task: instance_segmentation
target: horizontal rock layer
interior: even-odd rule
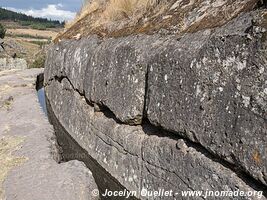
[[[165,132],[154,128],[149,124],[141,126],[131,126],[124,124],[118,124],[116,120],[108,116],[108,111],[104,112],[96,112],[94,108],[87,103],[84,97],[79,94],[72,86],[66,77],[60,80],[52,80],[46,87],[46,93],[53,111],[59,122],[80,146],[108,172],[130,191],[137,191],[137,197],[141,199],[151,199],[153,198],[140,195],[140,191],[146,189],[155,191],[161,188],[178,192],[190,190],[234,191],[238,189],[241,191],[255,191],[252,187],[254,185],[238,177],[236,173],[218,162],[205,153],[199,150],[191,143],[182,139],[175,140],[165,136]],[[154,197],[153,199],[172,199],[175,197]],[[178,199],[188,199],[178,194],[174,196]],[[240,199],[250,199],[247,197],[240,197]],[[223,199],[232,199],[232,197],[226,197]],[[258,199],[257,195],[251,199]],[[213,197],[210,199],[215,199],[218,197]]]
[[[66,77],[76,91],[84,96],[89,103],[95,105],[96,110],[107,109],[112,112],[119,123],[139,125],[147,118],[152,124],[202,145],[206,150],[239,168],[267,186],[266,132],[267,128],[266,118],[267,82],[266,25],[266,10],[243,14],[221,28],[204,30],[196,33],[188,34],[179,39],[174,35],[161,37],[160,35],[139,35],[120,38],[101,40],[94,36],[77,41],[73,40],[60,42],[52,47],[48,54],[45,73],[45,84],[49,85],[52,80]],[[49,96],[50,103],[57,103],[53,96]],[[82,131],[79,124],[75,124],[78,134]],[[46,92],[61,92],[50,87]]]

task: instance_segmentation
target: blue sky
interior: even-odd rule
[[[82,0],[0,0],[0,7],[3,7],[11,10],[20,12],[37,17],[44,17],[52,19],[65,20],[70,20],[74,18],[75,14],[80,8],[82,4]]]

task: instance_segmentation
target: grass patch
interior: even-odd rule
[[[5,36],[6,32],[6,28],[0,23],[0,37],[2,40]]]
[[[40,46],[41,49],[43,46],[51,43],[51,40],[47,41],[41,41],[35,40],[37,41],[29,41],[30,43],[35,44]]]
[[[4,181],[7,176],[9,171],[13,168],[20,165],[27,160],[27,159],[23,157],[18,157],[11,154],[15,151],[16,151],[24,140],[24,138],[19,137],[7,136],[9,137],[4,137],[0,139],[0,161],[1,165],[0,172],[0,198],[1,200],[4,196],[4,191],[2,185]],[[9,129],[5,130],[8,131],[8,130]]]
[[[57,24],[46,22],[48,23],[39,23],[31,21],[19,21],[19,23],[21,26],[30,27],[33,29],[40,30],[45,30],[51,28],[60,28],[64,25],[63,24],[55,25]]]
[[[81,10],[78,14],[75,20],[69,24],[65,24],[68,26],[78,21],[84,17],[92,13],[97,10],[103,10],[103,12],[99,20],[95,23],[107,23],[125,18],[133,18],[138,16],[142,16],[151,9],[160,4],[164,3],[168,4],[168,1],[164,0],[110,0],[106,1],[100,0],[93,0],[91,1],[85,0],[83,6]]]
[[[172,4],[175,0],[85,0],[83,6],[81,10],[76,17],[72,22],[66,23],[65,28],[66,32],[71,29],[72,29],[71,33],[75,32],[76,34],[77,27],[80,26],[81,31],[89,32],[93,33],[98,32],[103,32],[103,33],[115,31],[120,29],[124,27],[134,27],[142,21],[148,19],[154,18],[163,14]],[[81,27],[84,22],[86,28]]]
[[[3,107],[7,109],[8,110],[10,110],[11,109],[13,100],[14,100],[12,96],[9,97],[9,98],[4,101]]]
[[[29,66],[29,68],[44,68],[45,64],[46,57],[44,53],[40,52],[36,57],[36,58]]]
[[[186,1],[176,0],[85,0],[84,5],[74,21],[66,25],[64,32],[58,35],[54,41],[57,42],[63,39],[74,38],[78,35],[81,37],[85,37],[89,35],[95,34],[101,37],[120,37],[135,34],[151,34],[163,31],[164,34],[183,34],[186,32],[195,32],[201,30],[208,29],[220,26],[226,23],[241,13],[253,10],[256,4],[256,0],[241,1],[243,0],[229,1],[224,1],[216,6],[212,5],[206,5],[204,0],[195,1],[185,0]],[[197,15],[194,13],[201,13],[201,15]]]
[[[26,38],[39,39],[43,39],[52,40],[52,37],[46,37],[37,35],[25,34],[13,34],[7,33],[6,36],[13,37],[19,37]]]
[[[112,20],[118,20],[122,18],[128,18],[139,15],[141,14],[141,15],[145,14],[145,12],[156,5],[157,5],[158,1],[154,0],[110,0],[109,5],[108,3],[105,12],[106,18]]]

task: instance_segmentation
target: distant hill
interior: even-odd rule
[[[0,8],[0,20],[8,20],[18,22],[23,26],[31,26],[32,28],[41,29],[52,28],[56,28],[60,27],[60,28],[64,26],[64,22],[61,22],[57,20],[51,20],[44,18],[37,18],[20,13],[19,13],[2,8]]]

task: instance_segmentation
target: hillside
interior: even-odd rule
[[[64,22],[61,22],[57,20],[51,20],[43,18],[37,18],[20,13],[15,12],[2,8],[0,8],[0,21],[10,21],[17,22],[22,26],[29,26],[32,28],[38,29],[55,28],[61,28],[64,26]]]
[[[2,51],[0,51],[0,57],[5,64],[5,59],[15,58],[22,59],[26,61],[28,67],[42,67],[44,60],[44,47],[51,43],[52,39],[60,32],[64,25],[64,23],[57,20],[51,20],[43,18],[37,18],[23,14],[0,8],[0,24],[3,24],[6,29],[5,39],[2,42]]]

